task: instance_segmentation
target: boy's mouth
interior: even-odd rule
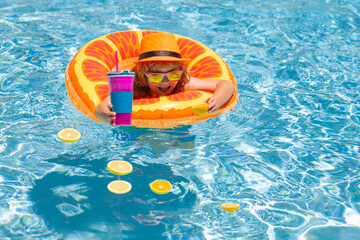
[[[169,90],[171,86],[167,86],[169,87],[158,87],[159,91],[165,93]]]

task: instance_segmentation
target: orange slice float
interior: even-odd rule
[[[132,185],[129,182],[121,180],[117,180],[110,182],[107,187],[108,187],[108,190],[116,194],[123,194],[127,193],[132,189]]]
[[[237,211],[238,210],[240,205],[235,203],[225,203],[221,205],[221,207],[224,211],[232,213]]]
[[[203,103],[205,104],[199,104],[201,105],[194,106],[192,110],[197,114],[200,115],[207,113],[209,109],[209,104],[207,103]]]
[[[67,129],[62,129],[62,130],[58,132],[58,138],[63,141],[66,142],[73,142],[78,141],[81,137],[81,133],[78,131],[74,129],[70,128],[65,128]]]
[[[180,51],[183,58],[190,58],[188,65],[192,76],[201,79],[209,78],[226,80],[232,82],[235,86],[235,92],[228,102],[226,103],[214,113],[210,113],[202,109],[200,112],[193,109],[193,106],[201,105],[214,94],[202,91],[187,91],[171,95],[154,98],[147,98],[137,99],[133,101],[133,105],[132,124],[137,127],[160,128],[170,128],[179,125],[185,125],[197,123],[230,111],[236,104],[238,100],[238,96],[236,84],[236,80],[224,60],[208,47],[196,41],[186,37],[175,34]],[[119,70],[129,70],[133,65],[133,61],[138,58],[141,39],[146,35],[153,33],[158,31],[128,31],[112,33],[95,39],[83,46],[75,55],[67,67],[65,73],[65,81],[68,94],[74,106],[88,117],[98,122],[101,122],[95,115],[95,108],[101,101],[109,95],[109,90],[107,78],[107,72],[112,71],[115,65],[115,52],[118,52],[119,66]]]
[[[154,180],[150,185],[150,189],[154,192],[158,194],[166,194],[172,190],[172,186],[170,182],[166,180]]]
[[[115,160],[114,161],[110,161],[107,165],[107,169],[114,174],[119,175],[125,175],[130,173],[133,171],[133,167],[130,162],[125,161]]]

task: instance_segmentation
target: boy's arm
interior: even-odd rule
[[[209,91],[214,93],[214,95],[208,99],[209,108],[209,112],[214,112],[224,104],[230,99],[235,90],[235,88],[234,84],[229,81],[225,80],[213,79],[203,79],[191,78],[189,84],[184,88],[187,90],[198,90]]]

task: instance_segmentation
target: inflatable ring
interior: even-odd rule
[[[166,96],[148,98],[134,99],[133,104],[132,125],[137,127],[158,128],[170,128],[179,125],[185,125],[197,123],[230,111],[236,105],[238,98],[236,80],[224,60],[208,47],[196,41],[186,37],[174,34],[176,38],[182,57],[192,59],[187,64],[192,76],[201,79],[211,78],[216,79],[223,79],[232,82],[235,86],[235,91],[231,99],[214,113],[203,112],[193,110],[198,106],[212,96],[212,93],[201,91],[187,91]],[[101,101],[109,95],[109,90],[107,78],[107,72],[111,72],[116,63],[115,56],[115,52],[118,51],[119,69],[124,70],[130,69],[133,65],[133,61],[137,60],[139,54],[140,42],[143,36],[159,31],[138,31],[127,31],[112,33],[95,39],[83,46],[75,55],[66,68],[65,77],[66,86],[68,94],[74,106],[92,120],[99,122],[101,121],[95,116],[95,108]]]

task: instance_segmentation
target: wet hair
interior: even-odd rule
[[[177,93],[183,91],[185,86],[190,80],[190,75],[188,70],[186,66],[182,62],[178,61],[151,61],[147,62],[139,62],[130,70],[135,73],[134,87],[134,91],[139,93],[140,96],[144,95],[146,96],[150,96],[150,89],[148,85],[147,78],[144,72],[163,72],[164,68],[168,69],[169,65],[172,65],[176,69],[182,69],[183,73],[180,80],[178,82],[172,93]]]

